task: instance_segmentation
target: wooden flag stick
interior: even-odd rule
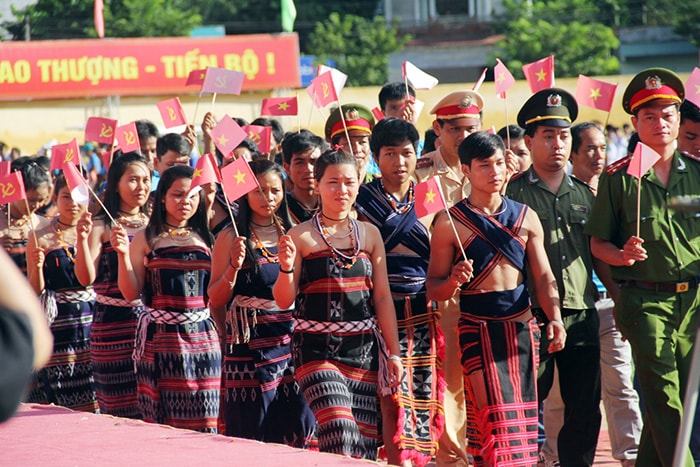
[[[338,106],[338,110],[340,114],[342,123],[343,125],[345,135],[347,140],[348,148],[352,157],[355,157],[352,148],[352,146],[344,115],[343,111],[342,106],[339,99],[337,100]]]
[[[29,206],[27,198],[25,197],[24,199],[25,205],[27,212],[27,218],[30,229],[33,235],[33,238],[37,247],[39,246],[36,232],[33,224],[32,217],[32,213]],[[10,224],[9,219],[10,206],[8,203],[8,233],[9,231]]]

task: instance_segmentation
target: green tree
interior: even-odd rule
[[[619,60],[612,54],[619,45],[619,41],[611,28],[596,21],[598,10],[591,0],[531,0],[525,3],[514,0],[504,0],[505,12],[495,27],[506,36],[497,45],[499,49],[496,55],[503,60],[516,78],[523,78],[521,66],[549,55],[555,55],[555,72],[557,77],[571,77],[579,74],[596,75],[614,74],[618,72],[620,67]]]
[[[388,54],[400,50],[411,37],[407,35],[399,36],[397,32],[398,28],[397,24],[387,28],[385,19],[380,16],[370,20],[354,15],[341,16],[333,12],[326,21],[317,23],[315,28],[309,39],[309,43],[306,51],[321,60],[332,59],[336,61],[338,67],[348,75],[348,84],[355,85],[381,85],[385,83],[388,77]]]
[[[676,14],[676,18],[674,22],[674,31],[678,34],[688,38],[693,45],[700,48],[700,10],[696,4],[686,3],[679,2],[676,6],[677,10]]]
[[[105,0],[104,14],[105,22],[105,36],[110,37],[131,37],[180,36],[187,35],[195,27],[201,24],[201,17],[188,0]],[[94,0],[38,0],[36,3],[20,10],[13,10],[16,21],[7,21],[1,24],[10,34],[14,40],[24,40],[29,26],[29,35],[32,40],[43,40],[96,37],[93,12]]]

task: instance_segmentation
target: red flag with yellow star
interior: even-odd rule
[[[22,177],[20,171],[16,171],[0,177],[0,205],[3,205],[26,198],[26,193]]]
[[[221,171],[223,187],[229,202],[235,201],[257,187],[258,185],[257,179],[249,166],[245,158],[241,157],[225,167]]]
[[[692,103],[699,107],[700,107],[700,68],[695,67],[689,78],[685,84],[685,89],[686,93],[685,98]]]
[[[141,148],[135,121],[130,123],[116,128],[116,138],[120,150],[124,153],[135,151],[139,151]]]
[[[522,69],[533,94],[543,89],[554,87],[554,59],[553,55],[551,55],[535,62],[523,65]]]
[[[508,69],[505,64],[502,63],[500,59],[496,59],[497,63],[494,69],[494,74],[495,88],[496,92],[501,98],[505,98],[505,92],[509,89],[515,84],[515,80],[513,76]]]
[[[216,146],[219,150],[226,158],[230,158],[232,152],[248,135],[229,115],[225,115],[211,131],[211,136]]]
[[[578,80],[575,98],[579,105],[590,107],[609,112],[611,110],[616,90],[618,84],[613,84],[587,77],[583,75],[579,75]]]
[[[193,187],[205,184],[216,183],[221,183],[221,175],[214,161],[214,154],[209,153],[200,157],[197,162],[194,171],[191,186]]]
[[[69,143],[59,144],[52,146],[51,151],[51,159],[50,170],[62,170],[64,166],[70,163],[77,166],[80,165],[81,159],[80,152],[77,141],[74,137]]]
[[[95,117],[93,116],[88,118],[86,123],[84,137],[86,142],[96,142],[102,144],[112,145],[115,137],[114,132],[117,125],[117,120],[101,117]]]
[[[414,188],[415,209],[417,217],[420,218],[447,208],[442,192],[438,176],[434,176],[434,177],[421,183],[416,184]]]
[[[262,102],[261,116],[294,116],[298,114],[298,107],[297,96],[293,97],[269,98],[264,98]]]

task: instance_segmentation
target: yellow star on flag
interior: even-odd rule
[[[219,144],[221,147],[225,147],[227,144],[229,140],[222,134],[218,139]]]
[[[700,94],[700,84],[696,84],[695,86],[696,88],[696,90],[695,95]]]
[[[538,83],[540,81],[545,81],[545,79],[547,74],[543,69],[536,73]]]
[[[192,178],[194,179],[202,176],[202,172],[203,172],[201,168],[195,168],[193,173],[193,177]]]
[[[600,88],[593,88],[592,87],[591,92],[589,97],[595,101],[597,98],[601,97],[600,90]]]
[[[289,105],[287,102],[283,102],[278,105],[278,109],[281,110],[286,111],[288,109]]]
[[[239,170],[237,170],[237,172],[234,176],[236,179],[236,183],[239,184],[245,183],[245,176],[247,175]]]
[[[500,72],[498,75],[496,80],[499,84],[505,81],[505,74],[504,72]]]
[[[426,201],[430,203],[433,203],[437,194],[431,189],[426,194]]]

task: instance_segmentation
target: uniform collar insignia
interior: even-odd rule
[[[682,158],[678,158],[678,168],[677,166],[678,171],[685,171],[686,169],[686,165]]]
[[[530,170],[529,174],[528,175],[528,181],[531,183],[537,183],[539,180],[540,179],[536,177],[534,171]]]

